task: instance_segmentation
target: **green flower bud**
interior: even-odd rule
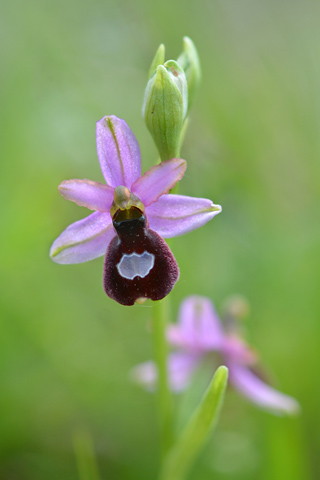
[[[184,37],[183,42],[183,48],[184,50],[179,57],[177,61],[184,71],[186,76],[188,87],[188,114],[189,112],[200,83],[201,77],[201,71],[199,58],[197,50],[192,40],[188,37]]]
[[[170,60],[163,65],[158,63],[164,56],[164,48],[160,46],[156,55],[152,63],[152,70],[155,66],[155,70],[148,83],[146,88],[142,113],[148,128],[156,144],[162,161],[176,157],[179,157],[180,149],[182,128],[187,114],[188,104],[188,90],[186,77],[184,71],[176,61]]]

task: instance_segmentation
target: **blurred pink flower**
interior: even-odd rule
[[[210,299],[198,296],[189,296],[182,302],[179,312],[178,323],[168,327],[167,334],[169,342],[177,350],[169,355],[168,360],[169,381],[172,390],[178,392],[187,388],[194,373],[204,359],[212,352],[220,353],[221,363],[228,367],[230,383],[240,392],[251,401],[259,406],[279,414],[291,414],[297,412],[300,408],[298,402],[293,398],[277,391],[260,379],[252,369],[257,361],[256,355],[242,339],[232,334],[226,333]],[[157,378],[157,371],[154,362],[147,362],[135,367],[133,374],[136,380],[149,388],[155,385]]]

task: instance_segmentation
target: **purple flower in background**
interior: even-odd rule
[[[242,339],[230,333],[226,333],[212,303],[208,298],[197,296],[189,296],[182,302],[179,313],[178,323],[168,327],[167,334],[169,343],[178,349],[169,355],[168,362],[169,378],[171,389],[178,392],[187,388],[193,374],[203,360],[214,353],[218,353],[223,364],[228,367],[230,383],[248,399],[259,406],[279,414],[289,414],[297,412],[299,408],[298,402],[293,398],[277,391],[261,380],[257,374],[252,369],[257,360],[256,355]],[[154,386],[157,377],[156,366],[152,361],[136,366],[133,373],[138,381],[148,387]]]
[[[65,198],[95,211],[87,217],[70,225],[61,234],[54,242],[50,251],[51,258],[57,263],[68,264],[85,262],[106,254],[104,270],[104,287],[107,294],[120,303],[131,306],[135,301],[149,298],[156,300],[162,298],[170,292],[179,276],[179,270],[171,251],[162,237],[169,238],[189,232],[203,225],[221,211],[221,207],[207,199],[168,194],[169,190],[183,177],[187,164],[183,159],[173,158],[150,168],[142,177],[139,144],[125,121],[113,116],[106,116],[97,122],[96,135],[98,156],[102,172],[107,184],[85,180],[74,179],[61,182],[58,190]]]

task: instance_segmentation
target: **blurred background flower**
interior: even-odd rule
[[[211,372],[208,381],[218,366],[224,365],[228,368],[230,384],[253,403],[275,414],[297,414],[301,408],[295,399],[276,390],[262,379],[263,370],[259,364],[256,352],[247,344],[238,331],[237,320],[233,315],[229,315],[228,324],[224,325],[218,315],[213,304],[209,298],[198,296],[190,296],[182,301],[179,309],[177,322],[168,326],[167,335],[170,345],[175,348],[168,358],[168,367],[170,387],[175,392],[183,391],[189,387],[193,376],[198,374],[198,370],[206,360],[209,367],[211,363]],[[133,367],[132,377],[139,383],[149,389],[154,390],[157,384],[157,366],[152,360]],[[290,359],[286,360],[290,363]]]
[[[190,113],[190,122],[181,154],[188,162],[187,174],[180,183],[180,194],[216,199],[225,209],[216,220],[170,244],[182,272],[171,299],[172,320],[176,316],[181,298],[195,293],[214,298],[217,304],[231,291],[239,291],[251,300],[252,314],[247,321],[248,341],[260,351],[265,363],[278,375],[275,383],[302,403],[301,417],[284,419],[267,416],[232,394],[228,394],[216,434],[202,455],[190,479],[278,480],[319,478],[320,390],[316,384],[319,367],[319,247],[320,55],[319,3],[312,1],[188,0],[86,1],[15,0],[0,3],[1,68],[1,142],[1,306],[0,367],[1,385],[0,408],[0,479],[78,480],[72,438],[78,428],[91,435],[102,477],[113,479],[153,478],[157,467],[156,423],[153,398],[127,381],[129,368],[152,355],[146,327],[151,312],[147,305],[126,310],[105,297],[101,283],[101,260],[82,265],[62,266],[51,263],[47,251],[58,232],[79,217],[79,206],[64,202],[55,189],[64,178],[91,178],[104,182],[96,156],[95,122],[104,115],[115,114],[130,125],[140,144],[145,172],[159,157],[140,113],[150,64],[161,41],[166,44],[166,58],[177,58],[182,50],[182,37],[187,34],[195,43],[201,59],[202,83]]]

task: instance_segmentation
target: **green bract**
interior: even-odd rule
[[[160,45],[154,57],[149,70],[149,79],[152,77],[156,69],[159,65],[163,65],[165,62],[165,48],[164,44],[160,44]]]
[[[170,60],[163,65],[156,65],[164,53],[160,47],[155,57],[151,67],[156,66],[156,68],[146,87],[143,108],[143,116],[147,126],[156,144],[162,161],[179,156],[181,134],[188,107],[188,90],[186,77],[184,71],[176,61]]]
[[[189,37],[184,37],[183,42],[183,48],[184,50],[179,57],[177,61],[184,71],[186,76],[188,87],[188,114],[189,112],[200,83],[201,75],[201,71],[199,58],[198,53],[194,44]]]

